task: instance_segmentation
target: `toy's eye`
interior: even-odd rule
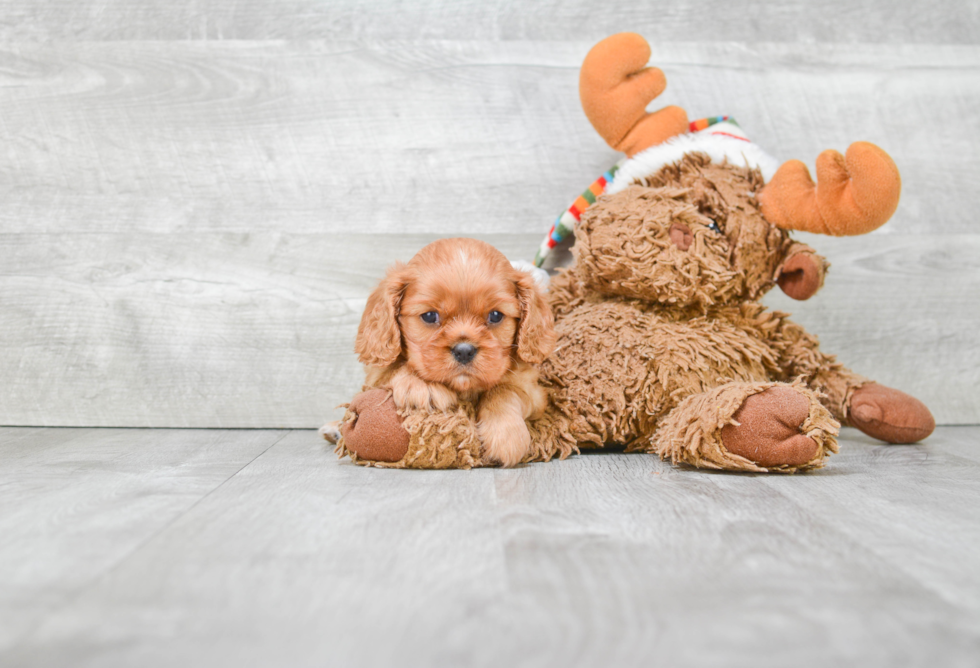
[[[721,231],[718,225],[715,221],[712,221],[708,227],[713,231],[720,234],[722,232]]]
[[[421,314],[422,321],[428,324],[439,324],[439,316],[438,312],[434,311],[430,311],[425,313]]]
[[[487,319],[489,323],[494,324],[501,322],[504,316],[502,312],[496,310],[492,310],[489,315]]]

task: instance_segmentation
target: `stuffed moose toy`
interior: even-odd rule
[[[774,162],[728,117],[690,122],[683,108],[669,107],[650,113],[645,108],[667,86],[663,72],[647,65],[651,49],[641,36],[626,32],[603,40],[588,53],[580,72],[580,95],[584,112],[600,135],[627,158],[596,182],[555,224],[535,261],[539,265],[558,240],[574,232],[574,262],[551,279],[548,298],[554,314],[557,342],[551,355],[537,365],[540,382],[549,395],[545,409],[526,421],[532,443],[522,461],[541,461],[611,444],[695,467],[758,472],[795,472],[818,468],[837,447],[839,424],[847,424],[888,443],[914,443],[934,430],[933,416],[919,400],[856,374],[819,349],[818,340],[782,313],[767,310],[758,300],[776,284],[793,299],[808,299],[821,288],[828,263],[809,247],[790,238],[790,229],[837,236],[866,234],[884,224],[897,208],[901,185],[898,170],[887,153],[870,143],[853,143],[844,155],[829,149],[816,158],[816,184],[801,161]],[[465,468],[497,464],[481,447],[476,408],[464,401],[447,410],[397,410],[386,387],[368,387],[347,407],[337,451],[361,464],[403,468]]]

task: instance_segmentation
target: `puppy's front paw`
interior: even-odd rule
[[[341,436],[340,425],[341,427],[341,420],[328,422],[320,428],[319,432],[324,439],[328,442],[335,445],[337,444]]]
[[[450,410],[456,407],[458,402],[458,395],[448,388],[440,384],[428,384],[429,392],[429,404],[433,410],[445,412]]]
[[[441,384],[435,383],[428,383],[414,374],[406,370],[406,372],[397,374],[392,378],[391,385],[393,401],[398,409],[434,411],[446,411],[455,407],[457,403],[457,395]]]
[[[500,415],[482,413],[478,425],[478,434],[487,457],[505,467],[510,467],[519,464],[530,451],[531,439],[527,426],[522,416],[511,412]]]

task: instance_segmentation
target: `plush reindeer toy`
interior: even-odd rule
[[[641,36],[625,32],[598,43],[586,57],[579,77],[582,106],[597,132],[628,157],[591,187],[556,223],[535,259],[540,266],[561,237],[575,233],[574,263],[552,279],[549,294],[558,340],[553,353],[539,366],[540,381],[550,394],[544,415],[528,423],[532,444],[523,460],[533,461],[612,444],[694,466],[732,470],[794,472],[818,468],[835,451],[841,422],[889,443],[911,443],[927,437],[935,427],[931,413],[919,400],[854,373],[820,350],[817,339],[779,312],[768,311],[758,300],[776,284],[794,299],[808,299],[821,287],[828,264],[813,249],[790,238],[790,229],[833,235],[862,235],[884,224],[896,210],[901,186],[897,168],[884,150],[865,142],[852,143],[844,156],[828,149],[817,158],[815,184],[801,161],[775,162],[726,117],[691,122],[678,106],[647,113],[646,107],[667,85],[660,69],[645,67],[651,51]],[[412,466],[420,451],[449,447],[448,439],[471,444],[466,420],[436,412],[395,416],[391,407],[367,420],[387,428],[363,430],[375,441],[347,432],[338,450],[362,463],[379,463],[365,456],[379,439],[399,438],[408,444],[383,465]],[[467,446],[466,467],[490,464]],[[355,409],[345,419],[348,424],[364,420]]]

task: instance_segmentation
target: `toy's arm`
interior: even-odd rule
[[[830,264],[812,248],[805,244],[794,241],[787,250],[785,257],[776,272],[776,281],[782,291],[790,297],[797,300],[805,300],[811,297],[822,287],[827,270]]]
[[[844,420],[848,398],[855,389],[870,381],[854,373],[836,361],[834,356],[823,353],[819,348],[819,341],[801,326],[784,317],[780,317],[778,326],[771,336],[773,347],[780,351],[780,366],[783,371],[783,380],[789,381],[802,376],[810,387],[825,395],[823,402],[838,421]],[[793,299],[802,300],[810,298],[822,287],[829,263],[812,248],[806,244],[794,241],[788,248],[784,259],[776,272],[776,280],[782,291]]]

